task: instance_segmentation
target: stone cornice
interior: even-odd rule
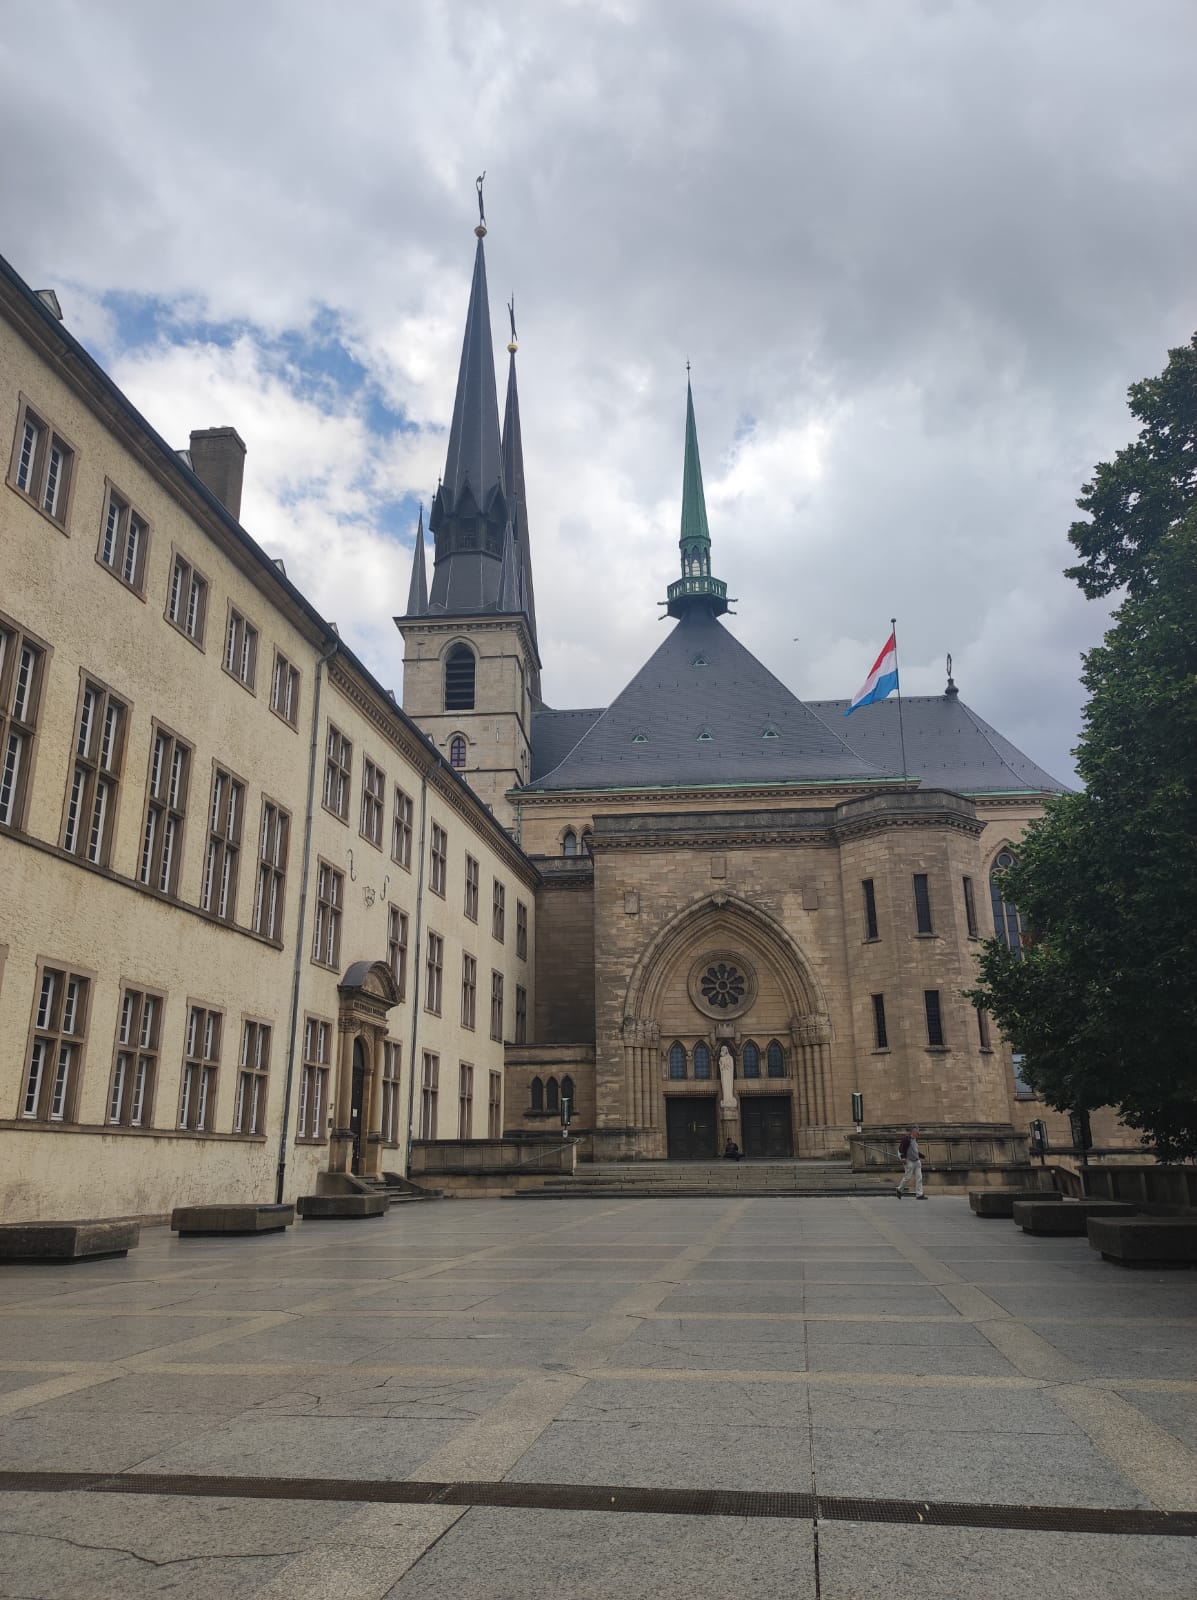
[[[699,788],[662,786],[620,789],[579,789],[539,790],[534,787],[511,789],[507,799],[530,808],[565,804],[576,811],[580,806],[592,810],[619,804],[636,808],[648,801],[667,799],[689,808],[692,803],[705,802],[726,805],[730,796],[751,799],[757,809],[764,804],[772,806],[795,802],[808,808],[826,804],[838,804],[849,798],[878,794],[915,793],[919,784],[901,778],[864,783],[848,779],[840,784],[735,784]]]

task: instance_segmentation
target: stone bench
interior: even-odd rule
[[[66,1262],[122,1256],[139,1244],[139,1223],[126,1221],[66,1221],[41,1223],[14,1223],[0,1225],[0,1262],[28,1263],[33,1262]]]
[[[1104,1260],[1127,1266],[1174,1264],[1197,1265],[1197,1214],[1189,1217],[1168,1217],[1140,1216],[1128,1219],[1119,1219],[1102,1216],[1091,1216],[1087,1228],[1089,1244],[1101,1253]]]
[[[328,1194],[300,1196],[296,1204],[299,1215],[306,1220],[339,1219],[359,1219],[380,1216],[387,1212],[388,1198],[383,1194]]]
[[[970,1210],[979,1217],[1012,1218],[1014,1202],[1058,1202],[1063,1199],[1062,1192],[1055,1190],[1008,1189],[987,1189],[969,1191]]]
[[[181,1236],[200,1236],[230,1234],[243,1235],[282,1231],[294,1222],[295,1206],[287,1204],[216,1203],[175,1208],[171,1215],[171,1228]]]
[[[1092,1217],[1127,1217],[1135,1215],[1138,1209],[1135,1205],[1115,1202],[1082,1200],[1046,1202],[1036,1201],[1014,1201],[1012,1212],[1014,1222],[1026,1232],[1036,1235],[1058,1235],[1085,1236],[1088,1220]]]

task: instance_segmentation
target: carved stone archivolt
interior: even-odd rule
[[[622,1024],[621,1037],[622,1043],[629,1046],[658,1047],[660,1043],[660,1025],[652,1019],[625,1017]]]
[[[805,1045],[826,1044],[831,1043],[831,1023],[828,1014],[820,1012],[815,1012],[791,1019],[791,1032],[796,1043]]]

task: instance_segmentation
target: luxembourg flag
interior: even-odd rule
[[[882,700],[897,689],[899,683],[895,629],[892,633],[875,662],[863,686],[857,692],[843,715],[847,716],[860,707]]]

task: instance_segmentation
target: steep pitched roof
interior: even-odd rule
[[[891,775],[857,755],[838,735],[810,711],[705,609],[694,609],[682,617],[659,648],[608,709],[583,730],[575,746],[549,770],[537,749],[530,787],[539,790],[624,788],[880,780]],[[554,740],[563,730],[559,721],[550,726]],[[534,721],[534,741],[541,734]]]
[[[518,609],[523,609],[527,615],[534,646],[537,642],[535,604],[529,536],[520,414],[516,370],[517,345],[512,311],[512,337],[508,346],[509,368],[502,436],[502,453],[505,489],[520,581],[520,599]]]
[[[407,608],[408,616],[421,616],[427,611],[428,601],[425,555],[425,541],[423,519],[423,509],[421,505],[415,542]]]
[[[1068,787],[1052,777],[954,695],[903,697],[902,712],[908,770],[929,786],[952,789],[968,794],[1001,793],[1067,793]],[[844,716],[849,700],[807,701],[808,708],[835,730],[862,758],[892,772],[902,771],[897,701],[892,697]]]

